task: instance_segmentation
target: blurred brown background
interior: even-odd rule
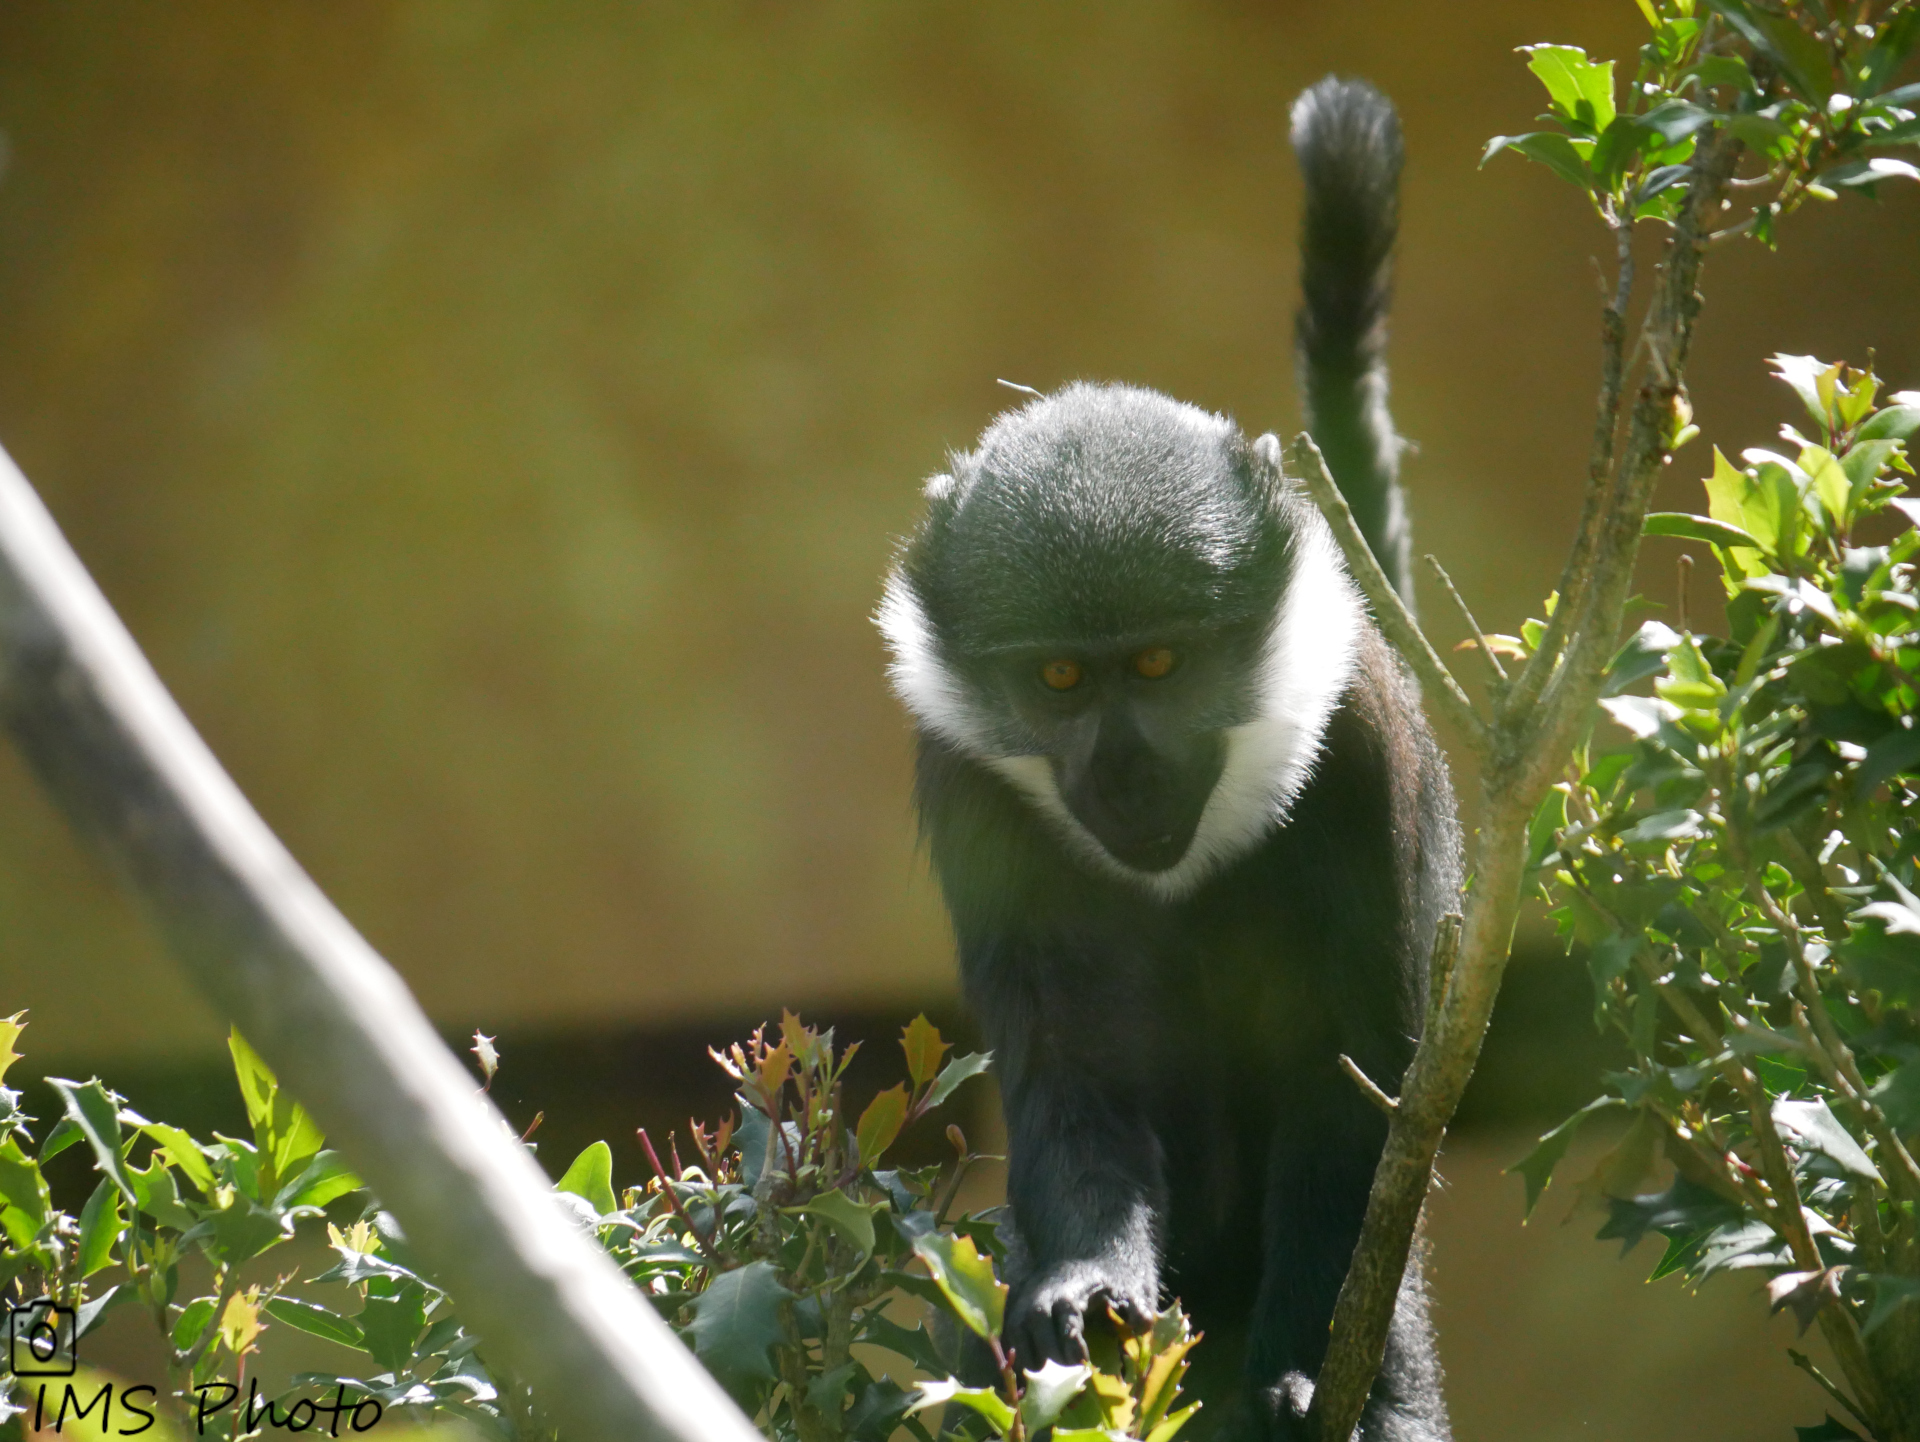
[[[1290,97],[1329,69],[1371,77],[1402,105],[1409,153],[1393,366],[1415,520],[1490,627],[1510,630],[1553,582],[1584,462],[1596,342],[1595,224],[1572,191],[1513,156],[1475,170],[1486,136],[1527,128],[1542,102],[1512,46],[1551,38],[1627,59],[1642,33],[1627,0],[1471,4],[705,4],[212,0],[184,7],[29,0],[0,8],[0,432],[186,708],[273,826],[448,1029],[507,1036],[509,1110],[548,1109],[554,1143],[725,1102],[701,1049],[788,1004],[882,1041],[919,1007],[957,1022],[947,932],[911,832],[908,729],[884,689],[869,609],[924,477],[1010,399],[995,376],[1045,388],[1080,375],[1139,380],[1270,430],[1297,425],[1289,352],[1297,188],[1283,134]],[[1443,1325],[1463,1437],[1748,1438],[1819,1418],[1819,1398],[1761,1335],[1752,1287],[1700,1302],[1637,1288],[1651,1257],[1616,1266],[1585,1225],[1517,1234],[1517,1187],[1492,1175],[1558,1101],[1582,1099],[1598,1061],[1580,971],[1535,937],[1523,951],[1437,1218]],[[217,1115],[217,1025],[8,754],[0,754],[0,1008],[31,1007],[30,1063],[118,1080],[139,1104]],[[1774,349],[1865,359],[1896,385],[1920,386],[1920,193],[1818,208],[1786,226],[1781,256],[1743,245],[1710,261],[1693,396],[1709,442],[1760,445],[1790,413],[1759,361]],[[1705,443],[1682,454],[1663,505],[1693,505]],[[1649,550],[1645,590],[1672,599],[1672,551]]]

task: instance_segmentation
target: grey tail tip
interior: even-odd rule
[[[1403,139],[1396,109],[1387,96],[1366,81],[1329,75],[1304,91],[1292,104],[1290,141],[1309,176],[1326,164],[1344,168],[1362,159],[1387,166],[1396,176],[1403,157]]]

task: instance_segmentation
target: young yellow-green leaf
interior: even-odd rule
[[[317,1125],[299,1104],[275,1083],[262,1155],[270,1160],[274,1179],[281,1183],[300,1172],[320,1152],[325,1139]]]
[[[166,1156],[203,1194],[210,1195],[215,1185],[214,1174],[200,1146],[184,1130],[162,1123],[145,1122],[140,1128]]]
[[[270,1114],[277,1079],[263,1061],[235,1028],[231,1028],[229,1039],[229,1050],[233,1060],[236,1076],[251,1126],[258,1129]]]
[[[13,1050],[14,1042],[19,1038],[26,1024],[24,1019],[27,1014],[23,1009],[0,1021],[0,1081],[4,1080],[5,1074],[12,1064],[20,1059],[20,1054]]]
[[[82,1210],[76,1260],[79,1277],[86,1278],[112,1264],[112,1247],[124,1230],[125,1224],[121,1209],[119,1192],[111,1181],[103,1177]]]
[[[781,1209],[785,1215],[816,1215],[856,1249],[862,1261],[872,1254],[876,1242],[872,1213],[886,1203],[863,1204],[853,1201],[837,1188],[819,1196],[800,1206]]]
[[[39,1166],[21,1152],[13,1138],[0,1143],[0,1227],[16,1249],[25,1250],[32,1247],[51,1210],[49,1189]]]
[[[1784,538],[1790,534],[1798,508],[1798,495],[1792,478],[1780,464],[1771,465],[1770,473],[1757,476],[1735,469],[1716,446],[1713,473],[1704,483],[1709,497],[1709,512],[1713,520],[1741,529],[1767,553],[1779,553]]]
[[[1879,387],[1879,380],[1870,369],[1856,374],[1852,385],[1841,389],[1836,408],[1843,427],[1850,430],[1859,425],[1872,411]]]
[[[1810,477],[1812,494],[1816,496],[1833,526],[1837,529],[1845,525],[1848,519],[1852,487],[1850,478],[1833,454],[1823,447],[1810,445],[1802,449],[1797,458],[1797,465]]]
[[[696,1357],[736,1396],[757,1383],[773,1381],[777,1377],[768,1350],[784,1339],[780,1307],[794,1295],[780,1284],[773,1264],[758,1260],[740,1268],[719,1274],[692,1304],[694,1315],[690,1328]]]
[[[619,1209],[612,1186],[612,1158],[610,1148],[605,1141],[596,1141],[585,1148],[573,1161],[555,1186],[555,1190],[584,1198],[602,1217]]]
[[[902,1030],[901,1045],[905,1053],[911,1080],[916,1090],[931,1081],[938,1072],[941,1058],[950,1047],[941,1037],[940,1033],[922,1014],[915,1017],[913,1021]]]
[[[260,1316],[259,1288],[250,1288],[245,1292],[236,1294],[230,1298],[221,1315],[219,1329],[221,1341],[230,1353],[237,1357],[252,1349],[264,1326]]]
[[[951,1237],[928,1231],[913,1238],[913,1248],[926,1264],[957,1317],[981,1338],[998,1337],[1004,1325],[1004,1310],[1008,1288],[995,1277],[991,1258],[978,1252],[970,1236]]]
[[[907,1412],[914,1413],[946,1402],[954,1402],[971,1409],[986,1420],[997,1436],[1005,1437],[1011,1431],[1015,1415],[1010,1405],[993,1388],[964,1386],[957,1379],[949,1378],[942,1381],[922,1381],[917,1384],[918,1394]],[[1053,1434],[1057,1438],[1066,1435],[1057,1431]]]
[[[139,1195],[138,1209],[165,1225],[180,1231],[190,1230],[200,1220],[181,1200],[175,1179],[164,1155],[156,1152],[145,1171],[129,1166],[128,1170]]]
[[[1674,705],[1689,710],[1715,710],[1727,694],[1726,685],[1713,671],[1693,637],[1685,636],[1667,654],[1669,675],[1656,681],[1655,690],[1660,697]]]
[[[229,1047],[263,1169],[262,1185],[274,1188],[304,1167],[325,1143],[321,1131],[299,1104],[279,1086],[274,1073],[235,1028],[230,1032]]]
[[[1544,44],[1519,47],[1528,57],[1528,66],[1547,89],[1554,112],[1564,121],[1594,134],[1604,131],[1615,119],[1614,82],[1614,62],[1593,62],[1580,47]]]
[[[904,1084],[897,1085],[877,1095],[864,1111],[857,1124],[856,1137],[862,1164],[871,1167],[885,1152],[897,1137],[905,1121],[908,1105],[908,1098]]]
[[[1148,1432],[1144,1442],[1171,1442],[1184,1426],[1203,1405],[1201,1401],[1196,1401],[1167,1416]],[[1055,1433],[1056,1438],[1061,1438],[1063,1434]]]

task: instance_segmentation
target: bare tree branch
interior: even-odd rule
[[[1452,928],[1442,926],[1435,941],[1436,996],[1430,998],[1427,1024],[1399,1091],[1358,1244],[1334,1311],[1328,1354],[1316,1383],[1307,1429],[1322,1442],[1347,1442],[1361,1418],[1381,1359],[1438,1149],[1476,1063],[1505,967],[1524,883],[1530,819],[1592,713],[1620,630],[1648,503],[1672,445],[1698,297],[1695,293],[1706,230],[1740,150],[1737,142],[1717,134],[1697,163],[1666,254],[1642,337],[1648,364],[1633,405],[1624,454],[1614,457],[1613,441],[1623,387],[1625,284],[1610,306],[1586,512],[1571,551],[1550,633],[1566,639],[1543,643],[1501,704],[1491,727],[1474,719],[1474,736],[1483,754],[1479,822],[1456,959],[1443,966]],[[1293,452],[1387,633],[1453,720],[1466,702],[1421,634],[1392,598],[1349,518],[1322,496],[1333,484],[1305,438]],[[1624,240],[1622,282],[1631,281]]]
[[[0,720],[74,825],[99,847],[142,901],[216,1011],[234,1021],[402,1223],[413,1246],[497,1358],[527,1384],[569,1438],[614,1442],[757,1442],[757,1433],[620,1271],[554,1204],[547,1179],[430,1026],[401,980],[330,903],[270,832],[179,710],[18,469],[0,452]]]

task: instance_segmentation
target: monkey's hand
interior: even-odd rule
[[[1023,1369],[1036,1369],[1051,1360],[1072,1365],[1086,1360],[1085,1329],[1087,1316],[1099,1320],[1110,1308],[1130,1330],[1145,1331],[1157,1313],[1158,1284],[1153,1268],[1127,1264],[1120,1257],[1062,1262],[1035,1272],[1019,1285],[1010,1299],[1004,1337]]]

